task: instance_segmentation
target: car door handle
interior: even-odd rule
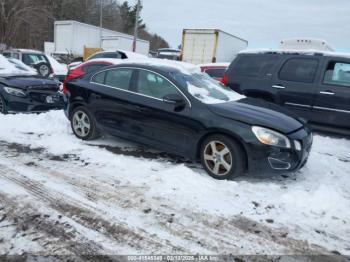
[[[278,89],[285,89],[285,87],[281,85],[274,85],[271,87]]]
[[[321,91],[320,94],[327,95],[335,95],[335,93],[330,91]]]

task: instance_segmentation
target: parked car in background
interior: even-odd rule
[[[101,132],[107,133],[144,144],[194,160],[200,160],[206,171],[216,179],[227,179],[241,175],[248,171],[252,173],[275,173],[296,171],[306,163],[312,143],[312,134],[309,128],[299,119],[291,114],[284,114],[283,109],[275,105],[259,100],[247,98],[223,86],[202,72],[195,66],[172,61],[164,62],[158,59],[150,59],[145,62],[127,62],[101,69],[72,80],[67,83],[68,106],[65,113],[69,116],[74,134],[80,139],[91,140],[99,136]]]
[[[97,59],[121,59],[119,60],[128,59],[147,59],[148,57],[144,55],[132,52],[121,50],[118,50],[114,51],[104,51],[98,52],[92,55],[85,60],[89,61]],[[84,62],[82,61],[76,61],[68,65],[69,70],[76,68],[76,67],[82,63]]]
[[[43,112],[52,109],[59,109],[63,108],[62,97],[59,92],[59,83],[52,79],[48,79],[38,75],[36,72],[31,72],[27,70],[23,70],[14,64],[7,60],[4,56],[0,55],[0,113],[4,114],[9,113],[15,113],[19,112],[23,113],[30,112]]]
[[[222,82],[226,71],[230,63],[212,63],[210,64],[204,64],[198,65],[200,68],[202,72],[206,73],[211,77],[220,82]]]
[[[350,54],[341,54],[332,52],[312,51],[305,51],[267,50],[265,51],[253,51],[241,53],[232,63],[227,71],[224,82],[233,90],[250,97],[260,98],[280,105],[306,119],[317,129],[347,134],[350,134]]]
[[[11,63],[19,70],[28,71],[26,72],[30,73],[34,75],[36,75],[38,74],[37,70],[25,64],[21,61],[17,59],[13,58],[7,58],[7,60]]]
[[[10,58],[14,58],[21,61],[25,64],[32,67],[32,68],[36,69],[39,74],[44,77],[56,77],[59,81],[63,81],[68,71],[66,66],[60,63],[52,57],[45,54],[39,51],[26,49],[10,49],[12,50],[7,50],[2,53],[5,57]]]
[[[119,59],[106,59],[100,58],[102,59],[96,59],[85,62],[80,64],[76,67],[70,70],[69,71],[64,81],[63,88],[63,93],[65,94],[67,90],[66,87],[66,83],[71,80],[97,70],[101,68],[115,64],[118,60]]]
[[[48,77],[52,74],[53,74],[53,70],[51,66],[50,62],[44,53],[41,52],[36,50],[22,49],[13,49],[9,50],[6,50],[1,54],[6,57],[11,58],[11,57],[22,61],[23,63],[36,69],[41,76]]]

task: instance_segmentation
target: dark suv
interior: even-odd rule
[[[317,129],[329,131],[335,131],[341,133],[350,134],[350,54],[348,55],[333,53],[314,52],[270,51],[249,51],[239,54],[230,66],[224,79],[224,83],[235,91],[250,97],[261,98],[285,107],[306,119]]]

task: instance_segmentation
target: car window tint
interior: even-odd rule
[[[114,69],[106,71],[105,84],[106,85],[113,87],[119,88],[121,89],[128,90],[129,88],[130,83],[133,71],[132,69],[122,68],[124,69]]]
[[[222,78],[224,76],[226,69],[227,68],[211,68],[213,69],[208,69],[204,72],[206,73],[210,76],[214,78]]]
[[[89,72],[97,71],[97,70],[106,66],[109,66],[106,64],[89,64],[91,65],[86,65],[83,67],[83,71],[86,73],[91,73]]]
[[[279,79],[287,81],[310,83],[314,81],[318,66],[318,60],[316,59],[293,58],[288,60],[284,64],[282,68],[279,73]]]
[[[98,74],[97,74],[93,77],[92,82],[99,84],[103,84],[105,83],[105,79],[106,73],[105,71],[103,72],[102,72]]]
[[[41,62],[47,63],[46,59],[45,59],[44,55],[36,54],[22,54],[22,59],[25,64],[30,65],[34,64],[43,63]]]
[[[137,92],[140,94],[148,96],[159,99],[163,99],[165,95],[176,94],[180,94],[180,93],[175,86],[171,84],[168,80],[161,76],[157,74],[148,71],[142,70],[141,70],[139,74],[139,78],[137,86]]]
[[[350,86],[350,63],[332,62],[331,61],[328,65],[327,69],[324,76],[324,83],[327,84],[339,85],[346,86]]]
[[[278,62],[279,58],[277,56],[271,55],[250,55],[248,56],[241,56],[238,60],[238,61],[235,65],[233,70],[233,74],[242,75],[240,76],[259,77],[263,77],[272,72],[274,65]]]

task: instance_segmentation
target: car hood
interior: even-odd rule
[[[7,77],[2,77],[0,78],[0,82],[4,85],[12,87],[14,87],[26,90],[31,89],[39,90],[58,91],[59,89],[59,85],[56,81],[38,76],[9,76]]]
[[[252,125],[260,126],[276,130],[281,132],[287,134],[291,133],[303,127],[304,125],[303,121],[296,116],[292,113],[272,103],[266,102],[262,100],[250,98],[245,98],[234,102],[230,102],[218,104],[213,104],[208,106],[210,110],[214,113],[223,117],[235,120],[246,123]]]

